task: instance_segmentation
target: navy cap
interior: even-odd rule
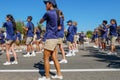
[[[72,20],[68,20],[70,21],[67,21],[67,23],[71,23],[70,22],[72,23]]]
[[[44,0],[45,5],[48,1],[49,2],[53,4],[53,6],[57,6],[56,1],[54,0]]]

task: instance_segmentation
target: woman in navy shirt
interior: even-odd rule
[[[46,0],[44,1],[46,5],[46,9],[47,11],[44,15],[42,19],[40,20],[40,24],[42,24],[45,20],[46,22],[46,31],[45,36],[46,40],[44,48],[44,60],[45,70],[45,74],[46,76],[42,78],[37,79],[40,80],[50,80],[50,75],[49,71],[50,73],[50,68],[49,59],[52,54],[52,58],[54,62],[57,72],[57,75],[53,76],[52,77],[52,78],[56,78],[63,79],[63,77],[60,70],[60,65],[59,63],[56,54],[57,56],[57,51],[56,47],[58,42],[58,39],[56,34],[58,30],[57,17],[56,11],[55,8],[56,4],[55,0]]]
[[[6,41],[6,52],[7,62],[3,63],[3,65],[9,65],[14,64],[18,64],[17,57],[16,53],[14,49],[14,41],[16,40],[15,37],[16,24],[14,19],[12,15],[7,15],[6,18],[7,23],[6,21],[3,26],[6,28],[6,34],[7,32]],[[14,60],[11,64],[10,60],[10,56],[9,52],[11,48],[14,58]]]
[[[115,45],[117,37],[117,23],[115,19],[111,19],[110,24],[111,22],[110,28],[109,26],[110,31],[109,35],[110,33],[111,46],[111,52],[108,53],[108,55],[117,55],[117,53],[115,51]]]

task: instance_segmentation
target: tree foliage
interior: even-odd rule
[[[16,27],[19,32],[23,34],[24,34],[24,29],[23,31],[24,23],[25,22],[19,21],[16,22]]]
[[[87,37],[90,38],[92,37],[92,33],[94,32],[90,31],[87,31],[86,34]]]

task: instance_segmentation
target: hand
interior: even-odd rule
[[[63,28],[60,26],[58,26],[58,30],[61,30]]]

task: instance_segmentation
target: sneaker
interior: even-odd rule
[[[31,52],[33,53],[29,56],[36,56],[35,52]]]
[[[19,50],[19,52],[22,52],[22,50]]]
[[[21,52],[18,50],[14,51],[17,52]]]
[[[69,53],[65,56],[70,57],[73,55],[70,53]]]
[[[72,50],[72,56],[75,56],[76,55],[74,50],[73,52]]]
[[[94,48],[98,48],[98,46],[93,46]]]
[[[65,59],[63,59],[58,63],[65,63],[65,64],[69,62]]]
[[[63,76],[62,76],[54,75],[56,76],[51,76],[52,79],[61,79],[62,80],[63,78]]]
[[[109,52],[108,55],[116,55],[117,57],[117,53],[116,52],[112,53],[114,52]]]
[[[112,55],[112,52],[110,52],[106,54],[111,55]]]
[[[11,65],[11,63],[10,62],[7,62],[3,63],[3,65]]]
[[[31,56],[28,52],[25,56],[24,54],[23,57],[30,57]]]
[[[42,78],[37,79],[39,80],[52,80],[50,78],[42,77]]]
[[[14,61],[12,62],[10,63],[12,64],[18,64],[18,61]]]
[[[48,62],[53,65],[55,63],[52,61]]]

